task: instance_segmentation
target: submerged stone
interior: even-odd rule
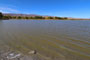
[[[10,53],[7,57],[7,59],[11,59],[18,58],[22,55],[20,54]]]
[[[38,52],[35,50],[31,51],[30,50],[29,54],[36,54]]]

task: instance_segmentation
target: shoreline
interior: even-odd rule
[[[0,19],[1,20],[90,20],[90,19]]]

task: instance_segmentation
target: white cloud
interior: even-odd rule
[[[0,7],[0,12],[7,13],[19,13],[19,11],[18,10],[6,7],[7,8],[3,7]]]

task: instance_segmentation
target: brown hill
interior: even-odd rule
[[[4,16],[20,16],[25,17],[25,16],[29,17],[32,16],[32,17],[36,16],[40,16],[41,15],[31,14],[20,14],[8,13],[3,13]]]

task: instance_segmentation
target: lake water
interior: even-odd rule
[[[74,21],[70,20],[66,21],[68,20],[1,20],[0,23],[0,50],[7,50],[7,46],[8,48],[13,50],[18,51],[24,54],[29,54],[27,53],[31,50],[36,50],[41,58],[43,58],[43,60],[90,60],[90,21],[88,20],[78,20]]]

